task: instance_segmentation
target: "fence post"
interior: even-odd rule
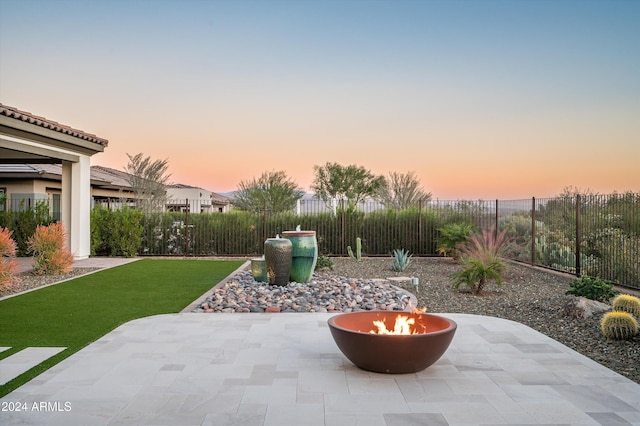
[[[581,244],[581,195],[576,193],[576,245],[575,249],[576,261],[576,276],[579,277],[581,276],[581,264],[580,260],[581,254],[580,248]]]
[[[189,200],[187,197],[185,204],[186,204],[185,219],[185,247],[184,252],[186,257],[187,256],[189,255],[189,243],[188,245],[189,237],[189,215],[190,207]]]
[[[418,249],[421,255],[423,251],[422,238],[423,229],[422,216],[422,205],[423,201],[421,198],[419,201],[419,206],[418,227]]]
[[[498,234],[498,219],[499,215],[498,213],[499,205],[499,201],[497,198],[495,201],[495,225],[494,238],[497,238]]]
[[[267,201],[265,198],[264,202],[263,211],[263,241],[266,241],[267,237]]]
[[[345,214],[344,203],[344,199],[340,199],[341,209],[341,255],[344,256],[345,254]]]
[[[535,241],[536,232],[535,221],[536,221],[535,214],[535,197],[532,197],[532,211],[531,215],[532,219],[531,230],[531,265],[535,265],[535,252],[536,248]]]

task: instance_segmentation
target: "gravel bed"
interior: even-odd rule
[[[17,282],[9,289],[0,290],[0,298],[8,296],[41,287],[67,280],[81,276],[100,269],[102,268],[74,268],[70,273],[58,275],[37,275],[30,271],[18,274]]]
[[[368,310],[402,311],[410,305],[412,294],[406,290],[390,285],[387,280],[374,278],[368,279],[351,278],[323,273],[315,274],[308,283],[298,283],[292,282],[284,286],[271,285],[255,281],[249,271],[243,271],[238,273],[228,282],[215,288],[212,294],[193,311],[198,312],[221,312],[225,313],[236,312],[246,313],[255,312],[345,312]]]

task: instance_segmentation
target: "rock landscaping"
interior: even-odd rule
[[[315,275],[309,283],[291,283],[281,286],[256,282],[249,271],[244,271],[235,275],[232,280],[215,288],[212,294],[197,308],[196,312],[334,312],[349,312],[365,310],[378,310],[401,311],[408,307],[412,295],[405,290],[390,285],[389,281],[382,279],[356,279],[322,273]]]
[[[227,283],[218,287],[197,310],[201,312],[326,312],[347,312],[355,310],[381,309],[403,310],[413,293],[417,298],[417,306],[433,313],[465,313],[501,317],[522,323],[556,340],[640,384],[640,335],[627,340],[615,340],[604,337],[600,330],[601,311],[585,315],[569,314],[570,306],[575,306],[577,298],[565,294],[573,277],[514,263],[509,264],[502,287],[489,283],[480,295],[453,289],[451,279],[462,267],[449,258],[413,258],[408,268],[402,272],[391,271],[392,257],[364,258],[360,262],[347,258],[332,258],[334,265],[333,271],[325,271],[314,275],[310,283],[276,287],[253,281],[249,272],[243,272]],[[404,276],[418,278],[418,289]]]

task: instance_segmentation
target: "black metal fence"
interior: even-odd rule
[[[514,243],[511,255],[513,259],[572,274],[598,277],[631,287],[640,288],[640,193],[623,194],[568,196],[539,199],[476,201],[451,201],[433,200],[405,210],[393,210],[373,201],[358,204],[357,208],[349,210],[345,203],[339,201],[328,205],[319,200],[303,200],[294,211],[282,213],[233,211],[226,213],[198,213],[204,210],[197,200],[173,200],[169,203],[160,202],[143,217],[143,233],[138,254],[145,255],[216,256],[257,256],[262,254],[265,239],[298,227],[316,231],[320,254],[345,257],[348,246],[355,246],[356,238],[361,238],[364,256],[390,256],[394,249],[407,249],[416,256],[437,256],[439,229],[448,223],[471,222],[483,230],[505,230]],[[109,203],[109,209],[122,208],[118,203]],[[7,222],[8,212],[0,216],[0,222]],[[179,210],[166,207],[180,205]],[[96,203],[96,207],[108,205]]]
[[[330,205],[318,200],[304,200],[293,212],[277,213],[266,211],[252,213],[239,211],[212,214],[190,213],[201,210],[196,201],[184,200],[182,211],[150,214],[145,217],[145,232],[140,253],[144,255],[184,255],[191,256],[230,255],[261,256],[265,239],[296,228],[316,230],[320,254],[346,256],[348,246],[355,246],[356,238],[361,238],[363,254],[370,256],[389,256],[394,249],[404,248],[417,256],[433,256],[438,254],[437,240],[440,228],[446,224],[467,221],[484,230],[505,230],[514,243],[511,255],[513,259],[576,275],[595,276],[628,286],[640,288],[640,193],[604,195],[572,196],[538,199],[477,201],[451,201],[433,200],[405,210],[392,210],[375,201],[361,203],[351,211],[341,200]]]

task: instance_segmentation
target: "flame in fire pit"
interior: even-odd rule
[[[396,318],[393,330],[388,330],[384,319],[381,321],[373,321],[373,325],[378,329],[370,330],[370,334],[393,335],[409,335],[422,333],[414,328],[415,322],[415,318],[409,318],[409,316],[399,314]],[[416,314],[424,313],[427,308],[420,309],[414,308],[413,313]],[[426,329],[425,324],[420,324],[422,329]]]
[[[406,316],[398,315],[395,322],[394,329],[389,331],[386,327],[385,321],[373,321],[373,325],[378,328],[375,330],[371,330],[370,333],[377,334],[408,335],[417,333],[416,331],[411,329],[411,326],[415,324],[415,318],[409,318]]]

